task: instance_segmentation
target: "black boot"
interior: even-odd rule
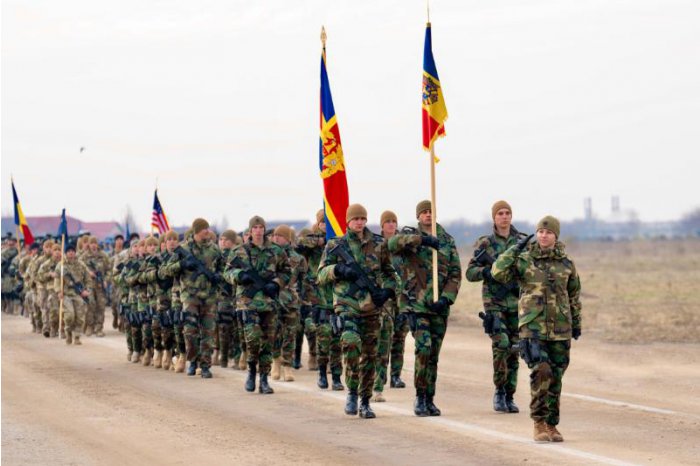
[[[332,374],[332,390],[337,391],[343,391],[344,387],[341,381],[341,375],[339,374]]]
[[[274,390],[269,386],[268,381],[268,374],[260,374],[260,376],[259,393],[264,394],[273,394]]]
[[[301,356],[303,341],[303,331],[297,335],[295,351],[294,356],[292,362],[292,367],[295,369],[300,369],[302,366],[301,360]]]
[[[247,378],[245,384],[245,390],[249,392],[254,392],[256,383],[256,363],[252,362],[248,362],[248,373]]]
[[[319,388],[323,389],[327,389],[329,386],[326,373],[327,367],[326,365],[319,365],[319,374],[317,384]]]
[[[433,395],[426,395],[426,408],[430,416],[440,416],[441,412],[439,408],[435,405],[433,401],[434,397]]]
[[[502,387],[497,387],[494,394],[493,403],[493,409],[498,412],[507,412],[507,408],[505,396],[505,389]]]
[[[188,367],[187,374],[189,376],[194,376],[196,373],[197,366],[197,362],[195,361],[191,361]]]
[[[519,413],[519,409],[517,405],[515,403],[513,397],[514,394],[510,393],[512,394],[506,394],[505,400],[507,408],[508,413]]]
[[[419,417],[423,417],[430,416],[426,404],[426,397],[424,392],[417,391],[415,400],[414,405],[414,414]]]
[[[372,419],[376,417],[375,413],[373,411],[370,406],[370,397],[362,396],[361,403],[359,411],[359,417],[367,419]]]
[[[212,374],[208,366],[202,365],[201,368],[201,377],[204,378],[209,379],[207,378],[212,378]]]
[[[405,388],[406,386],[405,382],[398,376],[392,375],[391,378],[390,383],[390,387],[393,388]]]
[[[357,415],[358,411],[358,407],[357,403],[358,399],[358,395],[356,390],[350,390],[347,396],[345,408],[345,413],[349,415]]]

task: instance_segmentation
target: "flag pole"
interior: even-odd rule
[[[437,220],[436,197],[436,186],[435,163],[436,156],[435,155],[434,144],[430,143],[430,165],[431,187],[431,234],[437,238]],[[433,296],[433,302],[435,302],[439,299],[438,292],[438,253],[437,249],[433,249],[432,256],[432,274]]]
[[[64,287],[64,266],[65,244],[65,233],[61,233],[61,250],[60,273],[60,291],[62,296],[60,300],[59,307],[59,338],[64,328],[63,315],[64,301],[63,297]]]

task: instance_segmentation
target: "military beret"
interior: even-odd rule
[[[508,209],[512,214],[512,209],[510,205],[504,200],[498,200],[500,201],[495,202],[492,207],[492,219],[496,220],[495,219],[497,212],[502,209]]]
[[[75,252],[76,250],[76,244],[72,242],[71,242],[66,245],[65,250],[66,252],[71,251],[71,250]]]
[[[423,200],[418,203],[416,207],[416,218],[418,218],[421,213],[427,210],[431,210],[432,212],[432,205],[430,200]]]
[[[367,219],[367,212],[365,208],[360,204],[352,204],[347,208],[346,213],[346,222],[350,221],[354,218],[362,218]]]
[[[560,232],[560,223],[558,219],[550,215],[548,215],[541,219],[537,224],[536,230],[545,229],[553,232],[558,239]]]
[[[203,230],[209,228],[209,224],[205,219],[201,218],[198,218],[193,221],[191,229],[194,234],[196,234]]]
[[[380,228],[385,223],[389,221],[398,222],[396,214],[394,212],[387,210],[382,213],[380,217]]]

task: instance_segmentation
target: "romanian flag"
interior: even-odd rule
[[[437,138],[445,135],[444,123],[448,117],[447,111],[432,51],[431,24],[427,23],[426,28],[424,52],[422,91],[422,117],[423,139],[423,148],[428,151]]]
[[[23,213],[21,207],[16,191],[13,180],[11,183],[12,187],[13,196],[14,204],[14,222],[20,231],[24,239],[24,245],[30,245],[34,242],[34,238]]]
[[[338,125],[332,99],[326,67],[326,53],[324,44],[322,52],[321,64],[320,115],[319,168],[324,187],[324,207],[327,239],[344,235],[346,228],[345,214],[349,203],[348,187],[345,170],[343,153]]]

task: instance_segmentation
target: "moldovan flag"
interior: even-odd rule
[[[12,187],[13,196],[14,204],[14,222],[20,231],[24,239],[24,245],[30,245],[34,242],[34,238],[23,213],[21,207],[16,191],[13,180],[11,183]]]
[[[322,51],[321,64],[320,117],[319,166],[324,188],[324,206],[326,225],[326,239],[344,235],[346,228],[346,221],[345,216],[349,201],[348,187],[345,170],[343,153],[337,120],[333,104],[326,66],[325,44]]]
[[[428,151],[437,138],[445,135],[444,123],[448,117],[447,111],[432,51],[431,24],[427,22],[426,29],[424,51],[424,55],[422,89],[422,114],[423,148]]]

